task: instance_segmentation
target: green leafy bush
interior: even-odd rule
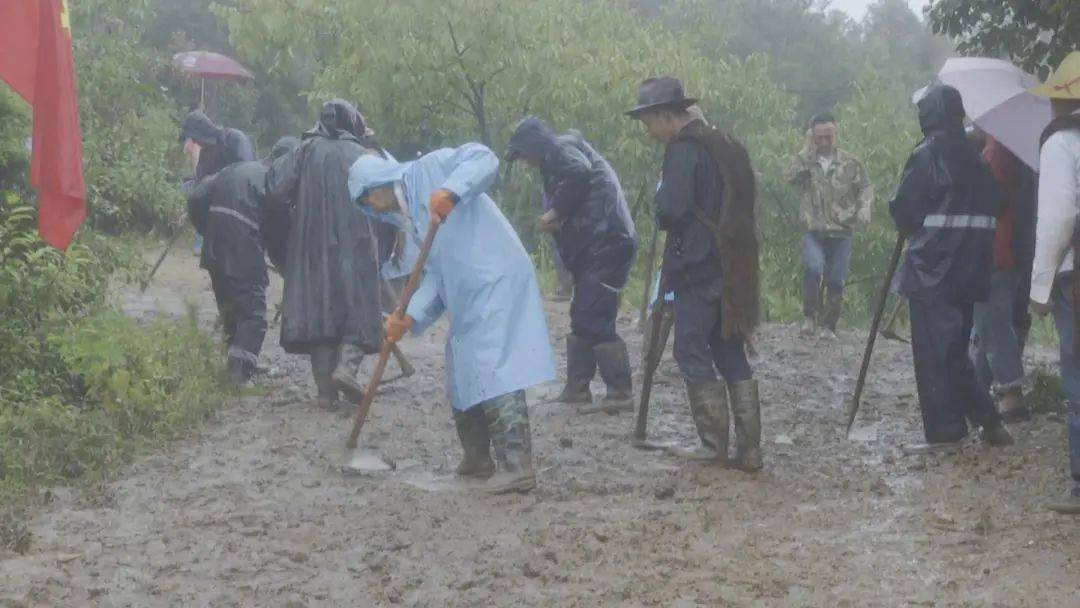
[[[103,312],[74,321],[48,334],[44,343],[52,350],[61,368],[55,371],[54,379],[67,375],[69,384],[80,387],[80,399],[63,399],[53,394],[0,407],[0,494],[12,494],[30,487],[96,473],[123,462],[152,440],[175,436],[178,431],[201,419],[221,404],[222,394],[216,387],[217,345],[199,331],[193,317],[184,323],[160,320],[144,325],[117,312]]]
[[[72,4],[73,40],[78,83],[89,222],[93,227],[111,233],[147,230],[153,228],[172,231],[186,208],[178,187],[182,174],[182,152],[177,140],[179,110],[166,89],[170,68],[165,54],[146,45],[141,39],[141,30],[155,14],[147,1],[87,0]]]

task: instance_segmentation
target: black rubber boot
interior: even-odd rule
[[[229,357],[227,362],[228,378],[229,382],[235,386],[240,386],[248,382],[253,375],[255,367],[246,361],[236,357]]]
[[[317,390],[317,396],[314,405],[320,409],[327,410],[333,410],[339,397],[332,375],[337,365],[338,355],[338,347],[333,345],[318,345],[311,347],[310,356],[313,377]]]
[[[567,369],[567,378],[565,387],[555,401],[564,403],[579,404],[591,404],[592,400],[589,384],[595,374],[597,365],[591,342],[569,333],[566,337]]]
[[[763,463],[760,444],[761,436],[761,423],[759,389],[757,380],[752,379],[729,384],[737,447],[736,467],[745,471],[755,472],[763,469]]]
[[[456,467],[455,473],[460,476],[476,477],[485,479],[491,477],[495,472],[495,464],[490,455],[490,439],[487,420],[482,406],[475,406],[463,412],[457,410],[453,411],[455,425],[464,453],[464,457],[461,463]]]
[[[599,405],[602,410],[608,413],[615,413],[634,410],[631,371],[628,351],[625,343],[620,337],[615,340],[595,345],[593,351],[599,372],[606,385],[607,390],[606,395]]]
[[[667,449],[670,454],[690,460],[703,461],[727,462],[729,426],[728,399],[724,384],[716,380],[700,382],[686,380],[687,394],[692,415],[702,445],[692,448],[673,446]]]
[[[1014,444],[1014,439],[1008,429],[1001,421],[984,426],[981,432],[981,440],[985,443],[992,446],[1006,446]]]

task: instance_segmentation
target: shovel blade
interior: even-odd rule
[[[361,449],[355,449],[348,452],[346,461],[342,468],[344,473],[356,475],[377,474],[391,471],[395,468],[392,462],[390,462],[377,451]]]
[[[647,451],[663,451],[674,445],[667,442],[660,442],[644,438],[634,438],[632,441],[632,446],[637,449]]]

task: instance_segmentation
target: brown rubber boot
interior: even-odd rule
[[[736,454],[736,467],[747,472],[755,472],[763,469],[763,463],[760,445],[761,427],[759,389],[757,380],[752,379],[744,381],[736,382],[727,385],[730,391],[737,447]]]
[[[673,446],[668,448],[668,453],[681,458],[698,461],[711,461],[719,463],[727,463],[727,457],[729,429],[729,421],[727,393],[723,383],[715,380],[709,381],[694,381],[686,380],[687,394],[693,419],[702,445],[692,448]]]
[[[464,457],[454,472],[459,476],[474,477],[485,479],[491,477],[495,472],[495,464],[490,455],[490,442],[487,421],[482,407],[476,406],[463,412],[457,410],[453,411],[454,422],[464,453]]]

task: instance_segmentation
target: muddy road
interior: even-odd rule
[[[360,441],[394,461],[397,469],[380,475],[347,476],[341,470],[349,421],[340,414],[315,411],[306,402],[313,392],[306,360],[282,354],[272,325],[263,358],[278,374],[258,380],[268,396],[239,398],[183,441],[163,446],[100,484],[53,490],[51,503],[37,507],[26,522],[34,538],[27,555],[0,554],[0,602],[12,606],[464,606],[1080,606],[1080,520],[1045,512],[1041,502],[1064,489],[1066,458],[1063,420],[1045,416],[1013,429],[1018,445],[998,450],[972,445],[956,456],[902,456],[898,445],[922,438],[907,345],[881,341],[852,441],[842,434],[843,412],[861,356],[863,332],[842,332],[839,342],[800,337],[794,327],[766,326],[759,339],[755,370],[762,383],[766,470],[756,477],[634,450],[627,441],[633,424],[630,414],[579,416],[568,406],[542,405],[539,398],[558,390],[555,384],[529,392],[539,488],[526,496],[488,497],[451,474],[460,452],[442,387],[444,326],[402,343],[419,372],[411,381],[390,386],[379,397]],[[134,314],[181,314],[185,298],[196,300],[208,325],[215,317],[208,281],[187,254],[171,257],[145,298],[127,297],[125,307]],[[692,441],[696,435],[668,354],[655,387],[651,434],[661,440]],[[547,304],[553,337],[567,333],[566,304]],[[636,361],[642,343],[627,311],[620,323]],[[1052,351],[1034,348],[1031,360],[1053,361]]]

